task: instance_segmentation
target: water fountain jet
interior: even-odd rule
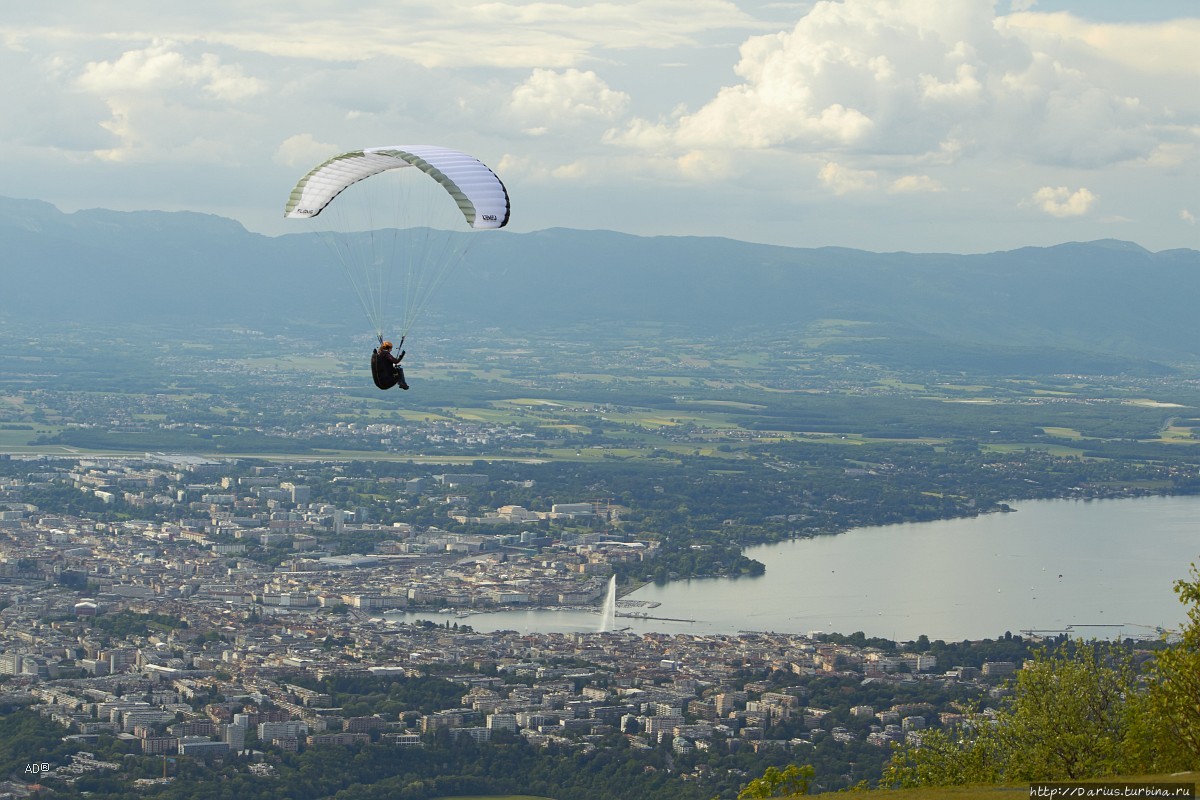
[[[605,599],[601,611],[601,619],[599,632],[609,632],[613,630],[615,626],[616,610],[616,597],[617,593],[616,584],[616,577],[614,574],[610,579]]]

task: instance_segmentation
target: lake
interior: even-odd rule
[[[1011,503],[1017,511],[969,518],[854,529],[843,534],[749,548],[745,553],[768,566],[761,577],[693,579],[643,587],[624,598],[658,606],[620,609],[620,613],[641,612],[665,619],[617,618],[617,625],[637,632],[694,633],[735,633],[740,630],[858,632],[906,642],[922,634],[945,640],[996,638],[1008,631],[1068,632],[1082,637],[1152,636],[1159,627],[1179,627],[1186,615],[1173,590],[1175,580],[1188,577],[1189,564],[1200,559],[1200,496],[1098,500],[1044,500]],[[393,619],[453,620],[481,630],[556,631],[597,631],[600,615],[581,609],[553,610],[530,609],[456,617],[438,614],[388,614]]]

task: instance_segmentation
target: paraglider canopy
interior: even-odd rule
[[[480,229],[504,227],[509,219],[509,198],[504,185],[494,173],[480,161],[461,152],[438,146],[419,145],[369,148],[335,156],[312,170],[300,180],[292,192],[285,210],[285,216],[291,218],[315,217],[339,194],[352,184],[388,170],[415,166],[442,186],[456,201],[469,227]]]
[[[463,257],[476,237],[467,233],[504,227],[510,219],[508,190],[495,173],[479,160],[463,152],[436,145],[394,145],[345,152],[328,159],[305,174],[292,189],[285,207],[286,218],[312,220],[325,213],[313,226],[341,262],[376,334],[407,334],[447,274]],[[393,286],[401,294],[394,307],[390,295]]]

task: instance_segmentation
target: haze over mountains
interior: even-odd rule
[[[1170,366],[1200,364],[1200,337],[1195,300],[1200,294],[1200,252],[1193,250],[1150,252],[1132,243],[1109,240],[977,255],[876,253],[840,248],[794,249],[715,238],[641,237],[610,232],[552,229],[529,233],[464,234],[480,237],[437,294],[431,314],[462,324],[519,333],[658,322],[677,332],[699,336],[810,335],[835,319],[842,334],[817,345],[919,366],[927,358],[942,368],[969,368],[983,359],[997,369],[1017,371],[1153,371]],[[132,320],[197,330],[234,324],[268,331],[308,325],[342,333],[367,328],[342,270],[314,233],[269,237],[249,232],[233,220],[187,212],[124,212],[89,210],[65,214],[45,202],[0,198],[1,317],[16,321],[70,320],[86,324]]]

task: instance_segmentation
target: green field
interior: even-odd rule
[[[261,342],[190,343],[184,369],[157,370],[153,363],[163,355],[95,341],[96,350],[119,354],[126,360],[68,387],[55,380],[85,352],[60,365],[39,348],[36,362],[13,354],[16,372],[0,376],[0,450],[15,453],[135,453],[150,450],[215,455],[276,455],[453,463],[541,458],[585,462],[702,456],[724,459],[807,443],[958,446],[969,440],[992,452],[1040,451],[1065,456],[1101,457],[1108,446],[1125,458],[1156,459],[1155,446],[1175,451],[1168,458],[1189,458],[1200,419],[1189,410],[1200,407],[1200,389],[1190,375],[1146,378],[992,374],[980,369],[896,368],[840,352],[817,350],[820,341],[856,341],[860,324],[826,319],[788,336],[715,343],[654,334],[655,340],[630,341],[622,334],[599,340],[591,329],[579,339],[505,339],[493,332],[470,339],[448,337],[408,369],[413,392],[381,394],[370,385],[361,352],[327,350],[266,358]],[[34,447],[32,439],[62,437]],[[395,428],[366,431],[377,423]]]

